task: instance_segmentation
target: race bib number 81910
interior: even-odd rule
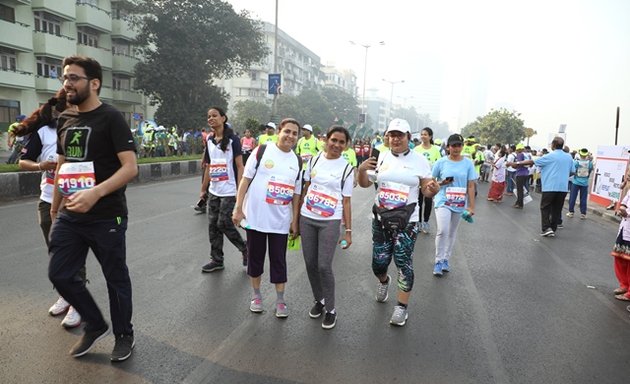
[[[95,186],[96,183],[93,162],[76,162],[74,163],[65,163],[61,165],[59,172],[57,188],[64,197],[69,196],[78,191],[89,189]]]

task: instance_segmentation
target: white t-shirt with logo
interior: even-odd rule
[[[302,216],[317,220],[341,220],[343,212],[343,197],[352,197],[354,175],[353,174],[353,169],[343,157],[331,160],[327,159],[323,153],[315,157],[307,164],[304,175],[304,180],[311,182],[307,192],[300,212]],[[345,178],[345,183],[342,191],[341,186],[342,178]],[[311,165],[315,163],[314,167]]]
[[[257,231],[267,233],[288,234],[292,218],[292,203],[293,195],[301,195],[301,180],[299,176],[301,171],[297,156],[293,151],[285,152],[279,149],[275,143],[267,143],[265,152],[262,157],[257,171],[256,172],[257,154],[261,146],[256,147],[246,163],[244,171],[244,177],[252,180],[246,195],[243,208],[247,223],[250,228]]]
[[[208,171],[210,180],[208,192],[218,197],[236,196],[237,187],[236,170],[234,159],[237,156],[242,155],[241,151],[240,142],[236,136],[232,135],[225,152],[220,147],[220,143],[216,145],[212,137],[207,138],[206,160],[209,160],[207,172]]]
[[[375,204],[380,207],[384,207],[392,209],[404,205],[408,205],[416,202],[417,204],[420,184],[420,179],[431,178],[431,166],[424,156],[420,155],[414,151],[410,151],[405,155],[401,154],[397,156],[389,151],[387,152],[381,152],[377,161],[377,177],[378,189],[375,198]],[[417,205],[410,219],[410,222],[417,222],[419,219],[418,208]]]

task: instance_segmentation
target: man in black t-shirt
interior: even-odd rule
[[[131,132],[121,113],[111,106],[101,102],[98,95],[102,84],[102,70],[100,64],[93,59],[81,56],[73,56],[64,58],[62,81],[69,103],[77,106],[76,110],[68,111],[61,116],[57,148],[58,160],[51,214],[54,223],[50,235],[50,253],[49,278],[59,292],[82,316],[85,323],[85,333],[69,352],[75,358],[85,355],[96,342],[109,334],[109,327],[97,305],[82,281],[73,278],[84,264],[90,247],[101,265],[108,288],[112,326],[116,339],[110,361],[124,361],[131,355],[134,344],[133,328],[131,323],[132,311],[132,288],[126,261],[126,247],[127,209],[125,195],[126,184],[137,175],[135,147]]]

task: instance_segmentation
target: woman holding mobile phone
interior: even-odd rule
[[[435,214],[437,223],[435,264],[433,272],[433,276],[442,276],[444,272],[450,272],[449,261],[455,240],[458,227],[462,213],[467,210],[471,216],[474,215],[475,201],[474,203],[475,181],[478,177],[471,159],[462,155],[464,138],[458,134],[453,134],[448,138],[447,145],[450,155],[441,158],[435,163],[432,173],[440,185],[440,189],[434,199],[435,203]]]

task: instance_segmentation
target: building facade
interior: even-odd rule
[[[51,97],[61,86],[59,78],[62,74],[61,62],[64,57],[77,54],[95,58],[103,67],[103,80],[100,98],[113,105],[123,113],[128,123],[132,125],[134,116],[147,116],[147,104],[144,97],[133,89],[134,67],[138,60],[134,55],[133,41],[135,34],[125,20],[117,0],[0,0],[0,130],[6,133],[6,127],[20,114],[28,115]]]
[[[281,84],[280,93],[295,96],[299,95],[303,89],[318,88],[323,84],[324,75],[322,71],[320,57],[278,28],[278,46],[276,72],[281,74]],[[270,54],[263,60],[262,64],[254,65],[238,77],[227,79],[218,79],[215,83],[229,94],[229,109],[233,109],[234,105],[240,101],[249,100],[271,104],[273,99],[274,95],[269,93],[268,76],[274,73],[274,62],[275,28],[273,24],[263,21],[263,31]]]

